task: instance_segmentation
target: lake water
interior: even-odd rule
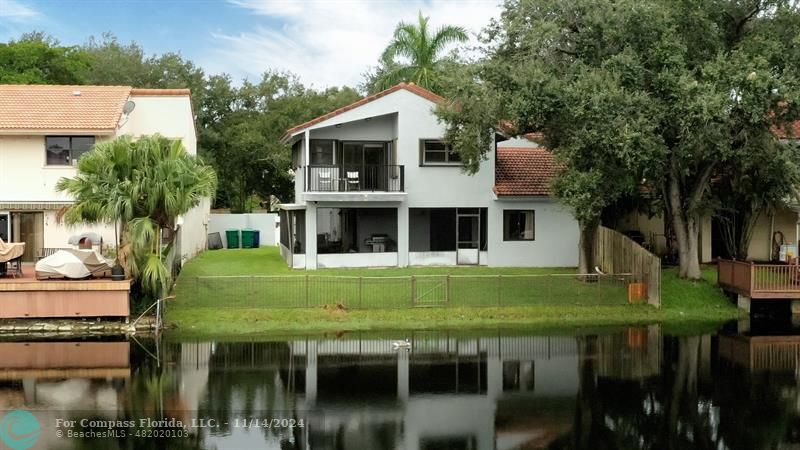
[[[798,448],[800,441],[800,338],[790,324],[732,324],[714,332],[673,335],[657,326],[539,332],[492,330],[470,334],[441,331],[298,336],[289,339],[187,340],[71,340],[0,343],[0,411],[22,409],[32,412],[40,429],[32,448],[75,449],[423,449],[726,449]],[[412,349],[392,349],[392,340],[409,338]]]

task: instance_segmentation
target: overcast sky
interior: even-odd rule
[[[267,68],[286,70],[296,73],[304,83],[320,88],[335,85],[357,85],[369,67],[375,65],[380,54],[387,44],[398,20],[415,21],[419,11],[431,18],[431,25],[451,24],[463,26],[472,34],[479,32],[501,10],[495,0],[159,0],[0,0],[0,41],[6,41],[34,29],[50,33],[65,44],[81,44],[90,35],[98,36],[110,30],[125,42],[136,40],[149,53],[179,51],[211,73],[227,72],[237,79],[246,77],[256,80]]]

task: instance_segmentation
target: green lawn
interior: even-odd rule
[[[325,269],[314,271],[289,270],[274,247],[252,250],[227,250],[209,251],[187,264],[176,285],[176,298],[167,306],[167,321],[182,333],[219,335],[289,331],[370,330],[392,328],[461,328],[470,327],[566,325],[581,326],[670,322],[674,325],[716,322],[738,317],[739,313],[714,285],[715,268],[703,272],[708,281],[690,282],[678,279],[674,270],[665,270],[662,279],[662,309],[643,305],[627,305],[625,283],[610,278],[596,283],[579,282],[572,274],[574,269],[447,267],[366,269]],[[229,276],[223,279],[208,279],[204,276]]]

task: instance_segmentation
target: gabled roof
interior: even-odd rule
[[[122,112],[122,108],[130,94],[132,88],[125,86],[76,86],[54,85],[0,85],[0,131],[43,131],[74,130],[106,132],[113,131],[116,127]]]
[[[547,149],[540,147],[498,147],[496,160],[494,193],[499,197],[510,196],[552,196],[551,182],[563,167],[555,161],[553,154]]]
[[[16,133],[31,132],[73,132],[77,131],[103,133],[115,132],[121,116],[123,106],[131,96],[190,96],[190,89],[143,89],[124,86],[57,85],[0,85],[0,132]]]
[[[293,127],[287,130],[281,140],[285,140],[300,131],[346,112],[357,108],[402,89],[408,91],[435,103],[440,103],[444,101],[444,98],[432,92],[413,83],[399,83],[399,84],[380,92],[366,97],[355,102]]]

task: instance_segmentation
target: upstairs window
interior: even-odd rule
[[[95,143],[95,136],[48,136],[46,139],[46,165],[63,166],[76,165],[80,157],[85,153],[91,150]]]
[[[534,222],[535,214],[535,210],[503,210],[503,220],[504,224],[503,229],[503,237],[504,241],[533,241],[535,232]]]
[[[459,154],[450,147],[450,145],[440,140],[422,140],[420,145],[421,149],[421,165],[460,165],[462,160]]]
[[[313,165],[330,165],[334,164],[334,156],[335,142],[334,140],[320,139],[312,139],[310,142],[310,163]]]

